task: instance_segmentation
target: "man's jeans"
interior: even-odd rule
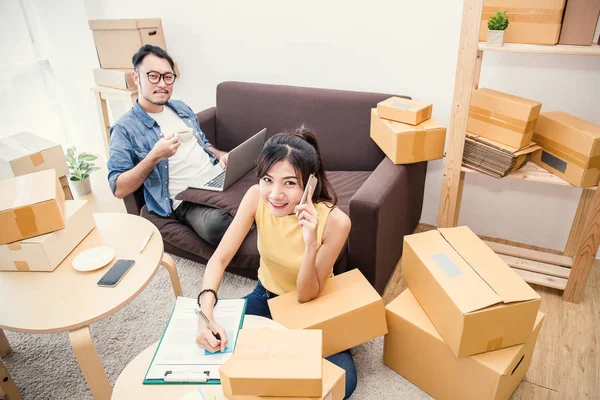
[[[183,201],[175,211],[175,215],[178,220],[189,226],[205,241],[213,246],[217,246],[221,240],[227,229],[233,220],[233,216],[225,210]]]
[[[272,319],[267,300],[271,298],[277,297],[277,295],[270,292],[259,281],[256,287],[251,293],[244,297],[247,301],[246,314],[262,316]],[[357,382],[357,377],[355,365],[350,350],[347,350],[327,357],[326,359],[346,371],[345,399],[349,398],[356,388]]]

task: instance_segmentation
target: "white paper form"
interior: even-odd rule
[[[199,318],[195,312],[197,308],[197,300],[193,298],[178,297],[173,313],[165,331],[161,342],[146,376],[146,379],[163,379],[166,371],[190,371],[197,372],[210,371],[209,379],[219,379],[218,374],[219,367],[232,356],[232,353],[225,353],[205,354],[205,350],[198,347],[196,343]],[[214,320],[228,332],[229,346],[234,349],[243,316],[245,305],[245,299],[221,299],[213,311]]]

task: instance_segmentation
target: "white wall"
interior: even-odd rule
[[[434,118],[449,124],[462,11],[462,1],[417,1],[377,0],[358,4],[342,0],[293,2],[270,0],[215,2],[184,0],[170,4],[157,0],[104,0],[100,2],[85,0],[89,18],[125,18],[162,17],[168,49],[179,65],[183,77],[177,82],[176,95],[198,111],[215,104],[215,85],[224,80],[235,80],[405,94],[434,103]],[[469,176],[465,186],[460,223],[468,225],[478,233],[559,249],[564,247],[579,196],[580,190],[505,180],[499,181],[483,176]],[[600,124],[598,109],[600,81],[600,57],[581,57],[490,53],[485,55],[481,85],[542,101],[544,110],[561,109]],[[437,160],[429,165],[422,222],[436,225],[441,186],[443,163]]]

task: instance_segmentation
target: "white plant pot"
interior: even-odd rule
[[[490,47],[502,47],[504,43],[504,35],[505,31],[503,30],[488,30],[486,41],[486,45]]]
[[[76,181],[70,180],[70,183],[78,196],[81,196],[86,195],[91,193],[91,186],[90,179],[89,177],[85,179],[80,181]]]

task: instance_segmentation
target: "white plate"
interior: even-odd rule
[[[112,247],[104,246],[100,246],[86,250],[75,257],[72,264],[73,268],[79,271],[92,271],[103,267],[112,261],[115,255],[115,251]]]

